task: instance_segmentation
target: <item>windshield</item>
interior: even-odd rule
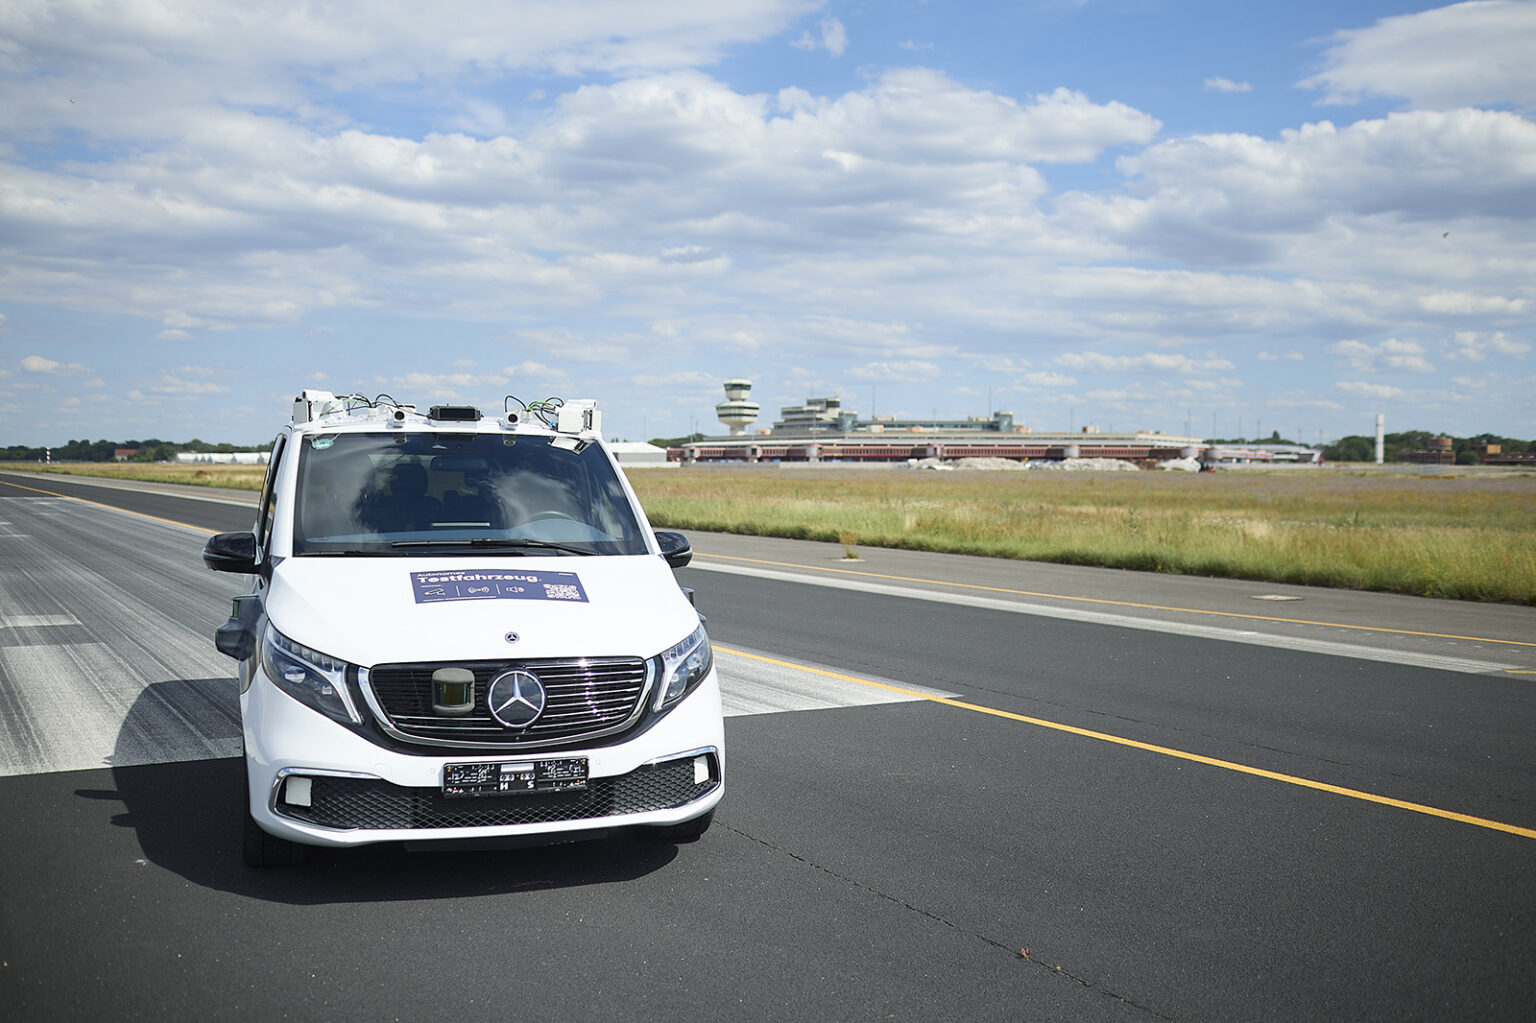
[[[442,553],[573,554],[646,554],[643,536],[617,475],[597,444],[578,451],[552,445],[546,436],[395,432],[319,434],[303,438],[294,533],[294,555]]]

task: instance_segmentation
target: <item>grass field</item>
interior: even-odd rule
[[[1445,477],[1326,470],[1202,473],[949,472],[763,469],[709,467],[629,472],[652,521],[679,528],[806,538],[860,545],[942,551],[1183,574],[1220,576],[1486,601],[1536,604],[1536,475],[1474,474]]]
[[[168,463],[115,463],[0,463],[0,470],[9,470],[172,483],[259,491],[265,474],[265,465],[195,465]]]
[[[1351,470],[1185,473],[934,472],[712,466],[675,469],[629,469],[628,474],[655,526],[824,540],[858,546],[896,547],[1154,571],[1375,590],[1458,599],[1536,604],[1536,474],[1485,472],[1450,474]],[[49,467],[79,473],[258,490],[262,467],[116,464]]]

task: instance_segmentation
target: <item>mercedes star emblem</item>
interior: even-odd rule
[[[545,709],[546,695],[544,687],[537,677],[526,671],[518,669],[505,672],[491,680],[487,692],[487,705],[491,714],[499,723],[508,728],[519,729],[526,728],[539,718]]]

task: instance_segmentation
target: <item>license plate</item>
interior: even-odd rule
[[[589,763],[587,758],[563,758],[559,759],[510,761],[501,763],[447,764],[444,769],[443,794],[449,797],[551,793],[584,790],[587,786]]]

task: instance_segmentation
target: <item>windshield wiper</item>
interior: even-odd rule
[[[473,549],[525,549],[554,550],[577,555],[588,556],[595,555],[594,551],[554,542],[534,539],[477,537],[468,539],[450,540],[419,540],[395,541],[390,544],[393,548],[437,547],[465,547]]]
[[[297,556],[306,557],[397,557],[402,556],[401,552],[391,550],[369,549],[348,549],[344,550],[329,550],[307,551]]]

